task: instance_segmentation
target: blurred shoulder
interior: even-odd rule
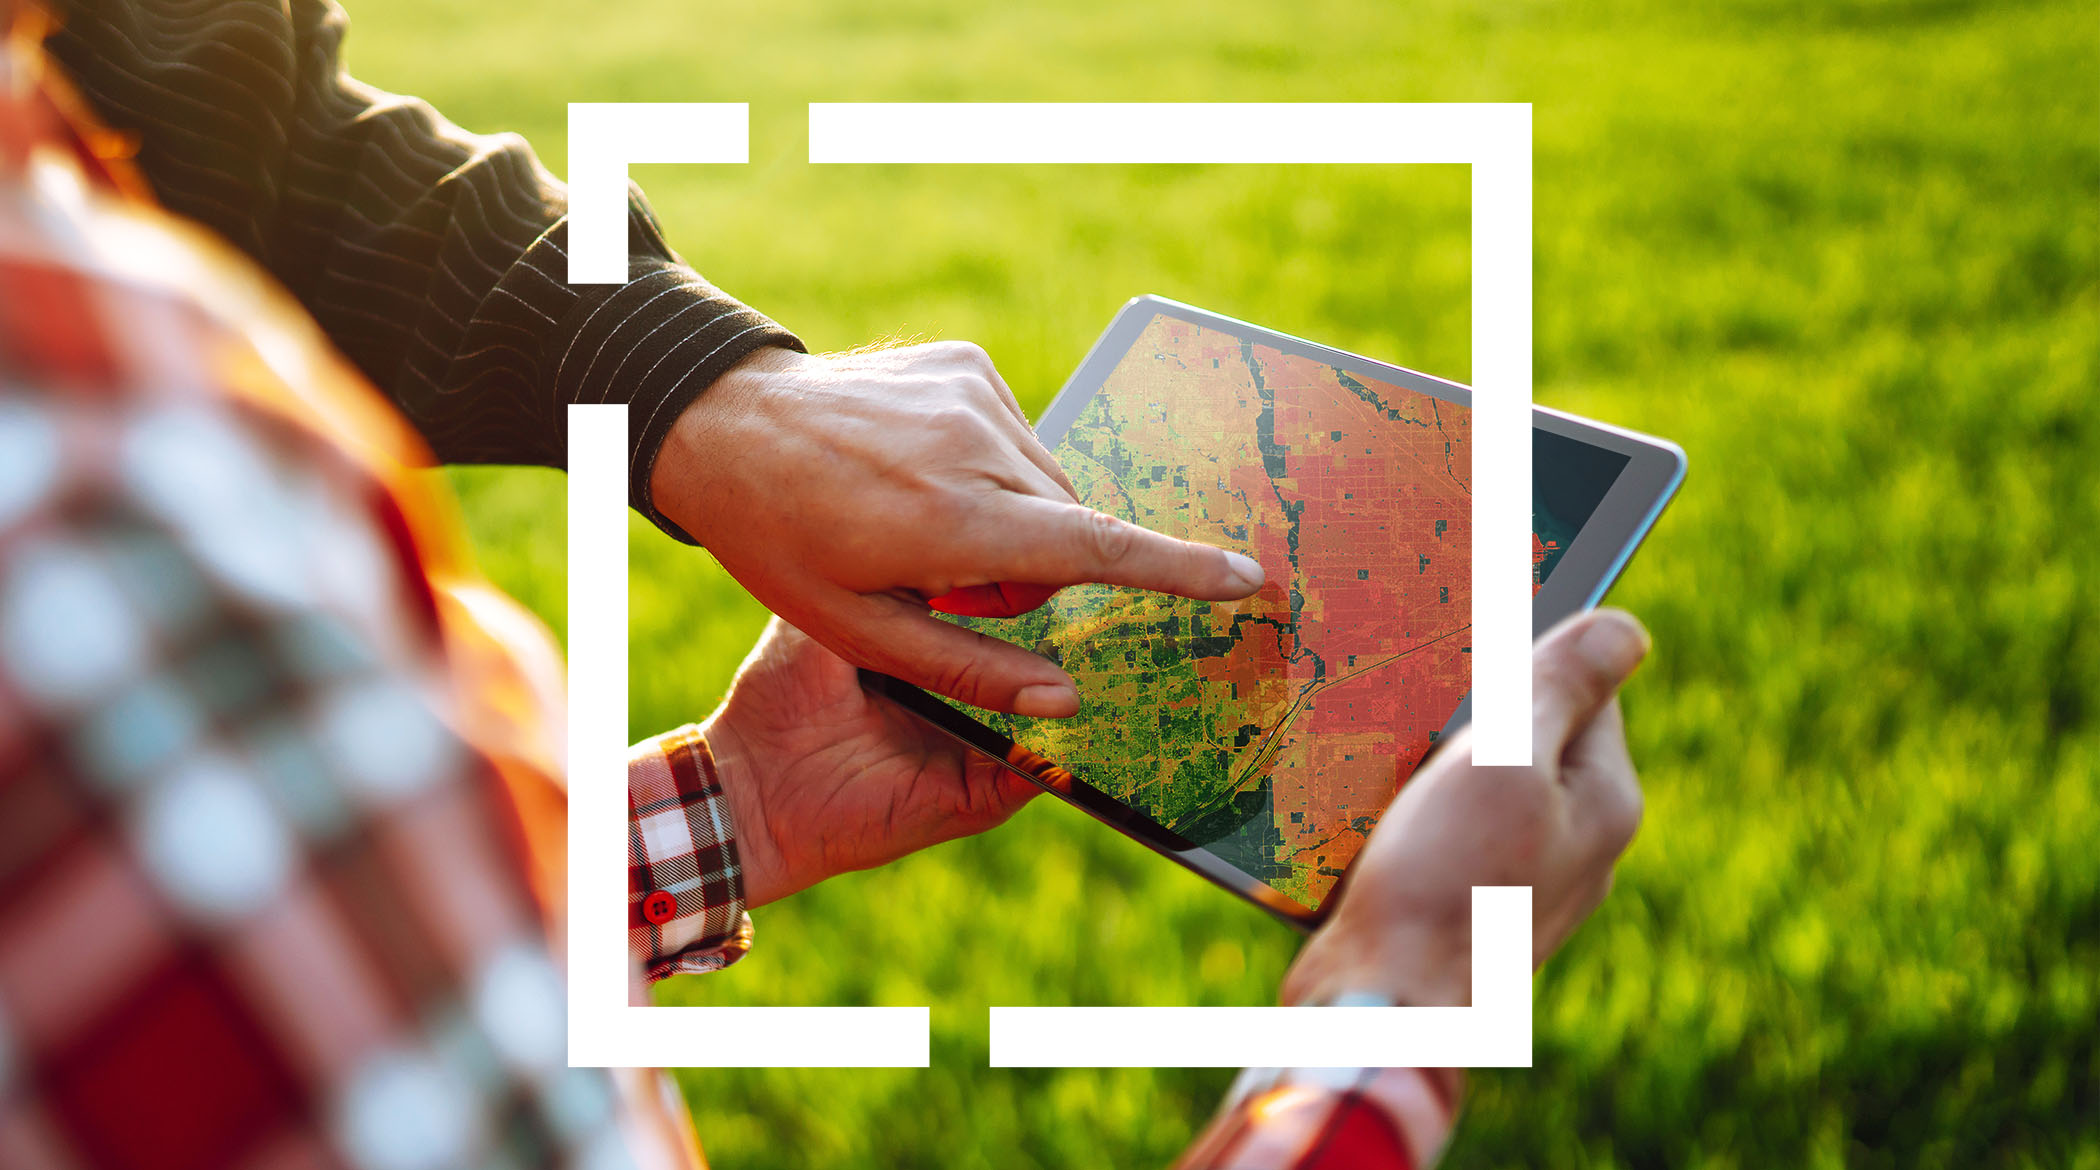
[[[42,581],[41,565],[87,567],[120,594],[135,594],[147,610],[204,606],[266,619],[325,611],[374,649],[411,659],[426,656],[430,630],[412,615],[430,608],[413,541],[381,483],[343,446],[242,385],[274,376],[252,339],[180,295],[45,254],[0,251],[0,605],[20,633],[25,572]],[[72,612],[96,590],[40,591],[29,594],[64,603],[75,641],[90,615]]]

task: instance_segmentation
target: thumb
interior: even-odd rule
[[[1557,759],[1566,744],[1600,712],[1649,651],[1650,638],[1639,622],[1624,610],[1606,609],[1573,616],[1547,633],[1534,648],[1534,720],[1535,754],[1538,759]]]

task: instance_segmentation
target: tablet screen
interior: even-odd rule
[[[1039,720],[971,710],[973,717],[1306,908],[1318,908],[1400,786],[1435,742],[1470,687],[1471,415],[1458,386],[1449,396],[1379,380],[1212,325],[1155,313],[1088,396],[1075,384],[1052,413],[1070,420],[1046,439],[1087,505],[1157,531],[1248,553],[1269,577],[1259,594],[1238,603],[1201,602],[1097,584],[1070,588],[1022,618],[956,620],[1052,657],[1076,678],[1083,711],[1069,720]],[[1627,463],[1628,456],[1535,429],[1533,588],[1544,582]]]

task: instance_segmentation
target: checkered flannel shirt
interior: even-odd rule
[[[630,951],[642,961],[652,981],[675,973],[716,971],[740,958],[750,946],[751,926],[744,902],[733,829],[707,742],[697,727],[688,726],[637,746],[629,762],[630,836]]]
[[[202,234],[111,190],[59,91],[26,84],[19,42],[0,65],[0,1167],[75,1167],[691,1165],[697,1158],[683,1115],[630,1075],[566,1068],[563,986],[540,863],[504,746],[481,734],[491,697],[465,688],[459,600],[437,576],[433,528],[369,453],[303,418],[279,374],[303,371],[356,397],[360,385],[297,313]],[[749,945],[733,841],[703,740],[688,729],[634,752],[634,961],[654,975],[722,967]],[[256,333],[224,306],[245,301],[273,323]],[[223,301],[185,291],[217,276],[232,290]]]

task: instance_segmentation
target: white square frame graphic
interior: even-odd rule
[[[1043,103],[811,103],[808,160],[814,164],[1463,164],[1471,166],[1473,417],[1473,763],[1491,767],[1532,763],[1530,542],[1532,365],[1531,109],[1528,103]],[[927,1066],[927,1007],[636,1007],[628,1006],[623,845],[627,699],[627,420],[624,406],[570,407],[569,538],[570,715],[569,1060],[582,1066],[826,1066]],[[1474,996],[1472,1008],[991,1007],[991,1064],[996,1067],[1395,1066],[1530,1066],[1530,889],[1501,887],[1474,890]],[[578,103],[570,105],[570,282],[601,283],[625,279],[626,166],[630,162],[744,163],[748,156],[748,107],[740,103]]]

